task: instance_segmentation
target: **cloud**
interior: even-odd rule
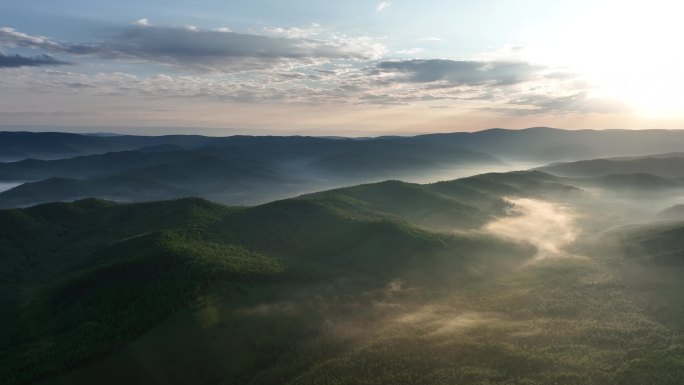
[[[529,106],[533,108],[502,108],[500,112],[512,113],[518,115],[527,115],[557,113],[616,113],[629,111],[633,108],[624,103],[608,98],[590,97],[587,91],[581,91],[567,95],[522,95],[509,101],[508,105]]]
[[[435,42],[444,42],[445,40],[441,38],[437,37],[426,37],[418,39],[417,39],[418,41]]]
[[[396,51],[397,54],[410,55],[414,55],[425,52],[425,49],[421,48],[409,48],[411,49],[407,49]]]
[[[497,62],[463,61],[439,59],[424,60],[420,59],[384,61],[378,63],[377,69],[380,73],[401,75],[404,81],[419,83],[424,83],[442,81],[457,85],[479,85],[484,84],[511,85],[521,83],[532,79],[542,68],[528,63],[520,62]]]
[[[231,70],[269,67],[278,62],[294,60],[307,61],[334,59],[352,59],[365,60],[376,58],[379,53],[379,47],[369,44],[356,46],[344,41],[323,41],[311,39],[284,37],[272,37],[268,36],[181,28],[159,27],[147,27],[143,28],[130,28],[111,42],[101,46],[102,54],[123,58],[141,59],[197,69],[214,70]]]
[[[74,54],[90,54],[100,51],[97,46],[81,44],[70,44],[53,41],[43,36],[39,36],[29,35],[8,27],[0,27],[0,46],[39,49],[54,52]]]
[[[513,116],[584,113],[608,113],[625,111],[625,107],[613,101],[588,97],[589,85],[573,74],[562,69],[535,65],[502,55],[517,51],[515,47],[476,60],[418,59],[381,60],[386,48],[375,39],[331,34],[317,24],[302,28],[261,28],[258,34],[237,33],[227,29],[211,30],[156,26],[147,21],[125,26],[108,39],[84,43],[65,42],[28,34],[6,27],[0,29],[0,47],[40,50],[71,61],[79,57],[124,61],[130,63],[155,63],[172,67],[173,71],[161,70],[157,77],[118,73],[78,74],[44,68],[39,70],[30,67],[69,64],[50,56],[0,56],[0,67],[25,67],[2,79],[4,92],[10,93],[25,92],[39,94],[86,94],[100,97],[131,96],[159,100],[171,98],[195,98],[209,102],[266,103],[285,103],[289,105],[408,106],[420,104],[470,110],[488,111]],[[393,52],[402,55],[422,54],[420,47]],[[424,41],[441,41],[436,38],[425,38]]]
[[[46,69],[39,71],[27,68],[3,80],[3,90],[9,94],[23,92],[60,95],[77,94],[108,98],[118,96],[138,99],[169,100],[176,98],[194,99],[212,103],[283,103],[289,105],[381,106],[386,107],[419,105],[436,106],[496,113],[491,116],[523,116],[542,115],[558,111],[558,115],[565,115],[571,110],[594,108],[595,112],[600,105],[580,103],[582,95],[568,98],[581,90],[571,90],[569,84],[545,78],[546,69],[532,81],[504,87],[492,82],[464,84],[443,80],[431,82],[413,82],[406,73],[384,72],[368,68],[369,62],[359,62],[351,66],[344,60],[320,65],[272,68],[259,71],[195,73],[189,74],[171,73],[148,76],[115,73],[82,74]]]
[[[229,72],[268,68],[279,64],[297,62],[305,64],[329,60],[369,60],[378,59],[385,50],[384,46],[369,39],[359,38],[339,37],[323,40],[299,37],[275,36],[236,33],[225,30],[204,30],[194,27],[165,27],[141,25],[140,21],[135,25],[130,26],[109,40],[84,44],[76,44],[56,42],[41,36],[33,36],[19,32],[11,28],[0,28],[0,45],[12,47],[37,48],[50,51],[80,55],[91,55],[107,59],[140,60],[165,64],[188,69],[203,71]]]
[[[135,25],[144,26],[149,26],[150,24],[148,19],[146,18],[141,18],[134,22]]]
[[[383,1],[379,3],[376,8],[376,12],[381,12],[389,8],[392,4],[392,2],[390,1]]]
[[[44,54],[30,57],[18,55],[5,55],[0,52],[0,68],[9,68],[28,67],[51,66],[72,64],[67,62],[59,60],[51,56]]]
[[[50,42],[46,37],[40,36],[33,36],[20,32],[8,27],[0,27],[0,45],[11,47],[39,48],[58,49],[59,45],[56,43]]]
[[[307,28],[287,27],[289,28],[277,27],[264,27],[263,30],[267,35],[275,37],[282,37],[294,39],[311,38],[322,32],[320,25],[312,25],[311,27]]]

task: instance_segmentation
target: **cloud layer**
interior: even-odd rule
[[[477,85],[489,83],[500,85],[511,85],[530,80],[542,68],[522,62],[502,62],[462,61],[438,59],[422,60],[416,60],[388,61],[380,62],[377,67],[379,71],[386,73],[393,73],[404,74],[407,81],[420,83],[440,81],[441,80],[460,85]]]
[[[195,27],[189,28],[151,26],[145,18],[145,23],[138,22],[124,29],[110,40],[86,43],[66,43],[53,41],[41,36],[33,36],[6,27],[0,29],[0,44],[11,47],[34,48],[52,52],[94,56],[107,59],[138,60],[165,64],[195,70],[231,72],[272,67],[277,64],[296,62],[302,64],[309,64],[324,60],[369,60],[378,59],[386,49],[381,45],[366,39],[336,38],[327,40],[246,34],[227,31],[201,30]]]
[[[315,23],[304,27],[261,27],[252,33],[239,33],[227,28],[203,29],[192,26],[180,27],[156,26],[146,18],[116,29],[107,38],[82,42],[61,41],[4,27],[0,28],[0,79],[6,100],[21,95],[59,98],[66,95],[104,100],[118,98],[136,104],[162,100],[191,99],[195,102],[292,105],[323,108],[419,108],[446,111],[473,111],[491,115],[519,117],[582,114],[600,114],[624,111],[624,107],[609,100],[591,97],[588,86],[570,71],[529,63],[507,51],[480,55],[481,60],[435,59],[409,58],[429,52],[420,46],[422,41],[429,46],[444,40],[433,37],[414,40],[415,48],[394,51],[408,59],[392,57],[384,39],[336,34]],[[55,67],[72,64],[67,72]],[[90,69],[82,72],[80,62]]]

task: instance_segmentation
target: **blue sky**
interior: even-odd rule
[[[677,18],[682,8],[676,1],[429,1],[385,1],[359,0],[339,2],[282,1],[132,1],[102,2],[84,1],[5,1],[0,4],[0,123],[5,126],[69,126],[81,131],[93,126],[124,132],[155,133],[289,133],[358,135],[473,130],[495,127],[519,128],[539,125],[569,128],[682,128],[684,79],[680,73],[683,57],[678,40],[684,33]]]

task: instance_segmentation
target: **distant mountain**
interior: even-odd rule
[[[318,144],[317,154],[310,154],[318,157],[310,164],[315,168],[334,175],[367,175],[377,177],[377,173],[381,171],[384,179],[400,176],[408,171],[427,171],[440,167],[456,166],[460,164],[497,164],[501,161],[490,155],[461,147],[444,146],[438,143],[429,143],[403,138],[383,138],[372,140],[361,141],[355,140],[347,140],[337,141],[333,143]],[[307,149],[299,148],[298,153],[307,153]]]
[[[70,201],[81,199],[85,197],[96,197],[123,202],[138,201],[150,201],[164,199],[169,199],[192,196],[193,192],[139,178],[123,175],[117,175],[104,178],[92,178],[84,180],[56,177],[49,178],[38,182],[25,183],[2,193],[0,200],[0,208],[15,207],[26,207],[41,202]]]
[[[144,147],[172,145],[188,149],[206,146],[250,146],[257,145],[267,148],[275,144],[299,146],[300,151],[304,147],[338,141],[349,142],[371,142],[379,140],[401,140],[411,142],[427,142],[454,149],[469,150],[486,153],[508,161],[550,162],[622,156],[636,156],[659,153],[680,152],[684,146],[684,132],[677,130],[566,130],[538,127],[520,130],[493,129],[475,132],[463,132],[419,135],[414,137],[402,137],[390,136],[375,138],[305,137],[249,136],[209,137],[194,135],[148,136],[119,135],[115,136],[99,136],[51,132],[42,133],[20,132],[0,132],[0,161],[14,161],[28,158],[41,159],[57,159],[116,151],[134,150]]]
[[[0,163],[0,180],[11,181],[15,180],[34,181],[52,177],[78,178],[83,179],[95,176],[101,177],[118,173],[141,174],[149,174],[153,168],[170,168],[180,173],[184,171],[202,174],[216,167],[225,168],[234,172],[251,174],[264,171],[269,165],[267,160],[236,147],[205,147],[200,149],[186,150],[169,149],[158,151],[151,151],[147,148],[135,151],[116,152],[49,161],[32,159],[7,163]]]
[[[252,204],[332,187],[391,178],[401,178],[413,174],[429,173],[442,168],[501,163],[496,158],[475,151],[454,149],[436,144],[395,139],[383,139],[360,141],[346,139],[332,140],[298,137],[264,137],[260,138],[232,137],[230,145],[204,147],[193,149],[180,149],[173,145],[161,145],[133,151],[114,152],[56,160],[26,160],[0,164],[0,181],[34,181],[0,194],[0,207],[20,207],[38,203],[93,197],[124,201],[146,201],[188,196],[199,196],[221,202],[235,204]]]
[[[650,263],[668,265],[676,265],[680,266],[684,265],[684,222],[679,221],[675,223],[661,223],[637,226],[627,228],[614,232],[613,236],[617,238],[618,250],[626,257],[639,260],[643,262]]]
[[[530,246],[510,243],[476,232],[465,234],[426,231],[427,227],[446,230],[476,228],[492,214],[505,215],[503,196],[513,192],[543,194],[574,191],[572,187],[560,184],[558,178],[538,172],[525,173],[493,174],[428,185],[388,182],[345,188],[247,208],[229,207],[194,198],[150,203],[126,204],[90,199],[67,203],[51,203],[24,209],[0,210],[0,301],[3,311],[0,315],[0,376],[5,384],[25,383],[56,374],[119,349],[171,315],[193,304],[203,295],[227,296],[225,300],[250,303],[260,296],[273,296],[287,287],[305,289],[351,279],[361,291],[365,287],[381,287],[395,278],[438,284],[444,278],[465,280],[491,265],[518,264],[535,253]],[[263,329],[236,329],[231,341],[246,341],[244,345],[234,345],[224,358],[229,360],[263,350],[263,365],[289,345],[286,339],[276,345],[277,335],[262,340]],[[252,366],[234,373],[236,379]]]
[[[669,153],[667,154],[653,155],[638,157],[628,157],[586,160],[576,162],[562,163],[556,163],[538,169],[559,176],[570,177],[598,177],[613,174],[626,174],[645,173],[668,178],[684,177],[684,153]]]
[[[181,146],[187,148],[209,145],[210,139],[206,137],[190,135],[178,136],[159,136],[155,137],[120,135],[108,136],[77,134],[57,132],[13,132],[5,131],[0,133],[0,161],[13,161],[31,158],[36,159],[60,159],[84,155],[98,154],[108,152],[130,150],[151,146],[170,144]]]
[[[506,161],[525,161],[546,162],[563,161],[622,156],[638,156],[657,153],[680,152],[684,146],[684,131],[680,130],[565,130],[541,127],[520,130],[492,129],[470,133],[466,132],[422,135],[415,138],[461,147],[492,154]]]
[[[578,186],[597,187],[617,192],[650,192],[667,193],[674,189],[680,189],[684,188],[684,183],[678,180],[645,173],[636,173],[632,174],[616,174],[590,178],[581,178],[567,179],[568,183],[572,183]]]
[[[678,204],[665,209],[657,215],[661,218],[671,220],[684,220],[684,204]]]
[[[684,131],[644,130],[571,131],[546,128],[531,128],[523,130],[494,129],[471,133],[429,134],[412,137],[388,137],[351,139],[296,136],[245,136],[215,137],[193,136],[100,136],[54,133],[0,132],[0,158],[32,156],[51,160],[28,159],[0,164],[0,182],[33,182],[0,194],[0,207],[20,207],[45,202],[94,197],[130,202],[197,196],[228,204],[256,204],[331,188],[390,179],[406,179],[421,180],[422,176],[439,175],[478,166],[504,165],[499,159],[529,162],[552,162],[602,156],[618,156],[622,157],[550,165],[539,169],[556,175],[577,178],[599,178],[585,181],[584,185],[611,188],[638,188],[640,183],[650,183],[650,188],[675,187],[684,181],[684,155],[675,152],[684,147]],[[641,156],[645,152],[660,152],[664,155]],[[661,179],[647,178],[644,174],[650,174]]]

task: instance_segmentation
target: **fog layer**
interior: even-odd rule
[[[555,258],[569,255],[563,248],[575,241],[580,231],[576,224],[576,214],[567,206],[556,203],[527,198],[509,198],[508,202],[513,205],[509,210],[510,216],[499,218],[489,223],[484,227],[485,231],[507,239],[530,243],[538,249],[536,259]]]

